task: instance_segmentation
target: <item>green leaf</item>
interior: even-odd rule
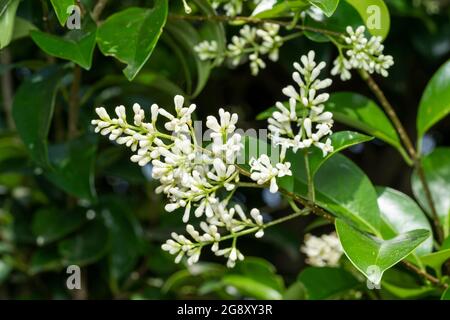
[[[0,49],[6,47],[10,42],[12,38],[13,34],[15,17],[16,13],[20,0],[15,0],[11,1],[8,1],[2,9],[1,11],[2,13],[0,16]]]
[[[424,134],[434,125],[439,121],[450,113],[450,59],[442,66],[439,69],[433,76],[427,85],[420,102],[417,120],[418,139],[421,141]]]
[[[385,281],[382,281],[382,288],[385,289],[394,295],[402,299],[415,299],[427,296],[428,295],[436,290],[434,287],[425,287],[425,286],[414,288],[405,288],[397,286]]]
[[[378,196],[378,205],[382,216],[385,222],[390,226],[391,230],[383,234],[383,238],[388,238],[416,229],[422,229],[429,230],[432,236],[432,228],[426,216],[419,206],[410,197],[403,193],[393,189],[385,187],[377,187],[376,189]],[[431,235],[427,240],[414,250],[419,257],[432,252],[433,246],[433,239]]]
[[[327,17],[331,17],[335,11],[339,3],[339,0],[307,0],[314,6],[315,6],[323,11],[323,12]]]
[[[422,158],[422,164],[426,179],[428,183],[434,202],[435,207],[441,223],[443,227],[445,236],[449,236],[450,222],[450,148],[437,148],[430,154]],[[428,204],[422,184],[416,172],[414,172],[412,176],[412,188],[415,196],[423,208],[431,215],[431,211]]]
[[[61,25],[62,26],[64,26],[68,18],[71,14],[70,10],[68,10],[70,6],[74,5],[75,0],[51,0],[54,10]]]
[[[441,272],[441,269],[443,264],[450,259],[450,249],[445,249],[420,257],[421,262],[425,265],[429,266],[435,270],[440,276]]]
[[[14,31],[12,37],[12,41],[15,40],[28,36],[32,30],[37,30],[36,26],[29,21],[20,17],[16,16],[14,24]]]
[[[141,253],[142,245],[139,238],[139,231],[138,224],[134,217],[131,214],[127,204],[111,197],[104,199],[106,209],[102,211],[103,217],[111,235],[111,248],[109,254],[110,271],[112,279],[116,282],[123,280],[131,272],[135,266]]]
[[[292,0],[288,1],[284,0],[261,0],[255,8],[251,15],[258,18],[270,18],[282,16],[287,15],[292,11],[297,12],[301,12],[309,7],[309,3],[305,0]]]
[[[300,282],[294,282],[283,294],[283,300],[306,300],[307,294],[305,286]]]
[[[278,291],[267,285],[246,276],[234,274],[230,275],[227,275],[222,278],[223,285],[235,287],[238,290],[245,296],[251,297],[256,299],[269,300],[279,300],[282,298],[282,294]]]
[[[81,212],[70,212],[64,211],[54,208],[45,208],[36,212],[33,218],[32,225],[32,230],[34,235],[37,239],[38,245],[45,245],[62,238],[81,227],[81,226],[86,220],[85,215]]]
[[[28,149],[33,160],[39,165],[43,167],[49,167],[47,144],[47,137],[50,127],[51,120],[53,116],[56,92],[61,76],[61,72],[50,71],[46,70],[29,78],[21,84],[16,93],[13,104],[13,116],[19,135]]]
[[[49,154],[51,159],[52,169],[46,172],[46,177],[52,182],[70,194],[82,199],[94,200],[96,196],[94,181],[94,173],[95,159],[97,147],[97,136],[83,136],[64,144],[51,146]]]
[[[82,266],[95,262],[104,256],[109,248],[109,240],[108,231],[101,221],[95,220],[80,232],[74,236],[59,243],[59,252],[63,258],[64,263],[65,265],[76,264]]]
[[[331,299],[340,294],[360,286],[360,282],[351,274],[347,271],[339,268],[323,267],[320,268],[316,267],[308,267],[299,274],[297,281],[301,282],[306,287],[308,299],[313,300]]]
[[[365,24],[370,33],[375,36],[381,36],[383,39],[387,37],[390,27],[390,16],[388,8],[383,0],[345,0],[350,4],[357,10]]]
[[[450,288],[447,288],[443,294],[442,293],[441,300],[450,300]]]
[[[284,292],[284,285],[282,277],[276,274],[276,270],[274,266],[267,261],[261,258],[248,257],[243,261],[238,263],[233,273],[238,273],[252,279],[256,281],[264,284],[280,292]]]
[[[352,146],[366,142],[370,141],[374,138],[369,136],[355,132],[349,131],[340,131],[335,133],[330,136],[331,141],[334,148],[333,152],[328,153],[327,156],[323,157],[322,151],[317,148],[312,148],[312,149],[308,156],[310,164],[310,168],[314,176],[321,166],[325,162],[337,153]]]
[[[2,284],[8,277],[10,273],[13,269],[11,265],[5,261],[4,260],[0,260],[0,284]]]
[[[420,229],[407,232],[399,235],[394,238],[387,240],[383,240],[372,236],[356,229],[340,219],[336,219],[335,225],[337,233],[346,255],[355,267],[362,273],[372,282],[376,284],[380,283],[383,273],[388,269],[406,257],[417,247],[430,236],[430,231]]]
[[[60,37],[39,31],[32,31],[31,36],[34,42],[45,52],[50,55],[75,62],[83,68],[87,70],[91,68],[93,53],[95,47],[96,37],[96,32],[97,30],[95,24],[91,23],[92,24],[86,24],[82,29],[69,31],[64,37]]]
[[[317,204],[336,215],[351,220],[361,228],[379,235],[381,227],[381,220],[378,208],[376,191],[369,179],[353,162],[340,154],[337,154],[323,163],[318,160],[314,160],[314,163],[319,163],[321,168],[316,171],[314,180]],[[286,155],[286,161],[291,163],[292,176],[288,176],[278,179],[278,184],[283,190],[297,195],[304,198],[307,198],[307,179],[305,171],[304,156],[300,150],[296,154],[289,150]],[[257,157],[263,153],[276,156],[279,151],[271,145],[267,145],[266,142],[247,136],[245,139],[245,151],[242,156],[246,158],[238,160],[248,163],[251,157]],[[339,187],[340,181],[346,181],[346,188]],[[249,170],[250,166],[248,164],[242,167]]]
[[[332,112],[335,120],[342,123],[363,131],[370,135],[378,138],[390,144],[398,149],[401,148],[401,143],[398,134],[387,117],[381,109],[376,103],[364,96],[356,93],[346,92],[339,92],[332,94],[329,100],[326,104],[326,109]]]
[[[307,14],[304,20],[304,25],[311,28],[315,28],[336,31],[334,32],[346,33],[346,26],[351,26],[354,28],[364,24],[364,22],[358,12],[350,4],[345,1],[340,1],[339,5],[336,10],[332,16],[325,19],[317,20]],[[318,42],[329,42],[330,40],[329,36],[319,33],[320,32],[305,31],[306,37],[313,41]]]
[[[61,258],[58,253],[57,249],[54,247],[44,247],[46,248],[41,248],[33,253],[30,264],[30,270],[29,270],[31,274],[35,275],[42,272],[58,270],[62,267]]]
[[[322,165],[314,177],[314,183],[316,190],[316,198],[319,205],[333,213],[339,217],[343,217],[352,221],[362,229],[375,234],[380,234],[381,224],[381,219],[377,203],[377,195],[374,187],[363,171],[350,160],[341,154],[336,154]],[[341,181],[345,181],[345,188],[339,187]]]
[[[168,10],[168,0],[155,0],[155,6],[151,9],[134,7],[123,10],[108,17],[104,23],[98,28],[97,37],[97,41],[100,49],[104,55],[111,56],[128,65],[123,71],[126,76],[131,82],[149,58],[161,34],[166,21]]]

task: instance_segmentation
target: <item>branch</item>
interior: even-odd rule
[[[75,65],[73,73],[73,80],[72,85],[70,91],[69,101],[68,120],[68,138],[73,138],[77,136],[78,130],[77,128],[79,115],[79,107],[80,97],[79,93],[81,80],[81,68],[77,65]]]
[[[292,22],[288,21],[284,21],[268,19],[263,19],[251,17],[239,16],[231,17],[219,15],[198,16],[196,15],[181,15],[171,14],[169,16],[169,20],[179,20],[202,21],[230,22],[244,22],[252,24],[258,24],[269,23],[276,24],[282,26],[304,31],[309,31],[338,37],[342,35],[341,33],[329,30],[306,26],[298,25],[292,26]]]
[[[411,263],[403,259],[402,263],[410,270],[421,276],[432,283],[432,284],[436,286],[441,287],[444,289],[448,289],[449,287],[448,283],[443,283],[433,276],[427,273],[426,271],[422,270]]]
[[[3,106],[6,120],[7,128],[14,129],[15,125],[14,120],[12,114],[13,92],[11,71],[6,69],[1,77],[1,89],[3,100]],[[11,56],[9,48],[4,48],[0,53],[0,64],[7,65],[11,64]]]
[[[366,82],[370,89],[380,102],[385,111],[391,120],[403,143],[407,149],[413,161],[414,168],[415,168],[422,184],[426,198],[432,214],[432,219],[439,242],[444,241],[444,234],[442,229],[437,211],[435,207],[431,192],[424,172],[420,158],[420,154],[416,150],[398,117],[393,107],[387,99],[383,92],[373,78],[365,71],[360,71],[360,75]]]
[[[95,6],[91,15],[93,20],[97,23],[98,23],[101,15],[108,1],[109,0],[98,0]]]

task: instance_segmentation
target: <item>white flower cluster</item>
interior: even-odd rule
[[[214,9],[219,9],[220,6],[224,11],[226,15],[230,17],[234,17],[242,13],[244,6],[244,2],[250,1],[248,0],[210,0],[211,4]],[[254,4],[258,4],[262,0],[253,0]]]
[[[173,255],[176,255],[175,262],[179,263],[184,256],[188,256],[187,263],[191,265],[198,262],[202,248],[207,245],[211,245],[211,250],[218,256],[223,256],[228,259],[227,266],[231,268],[234,267],[237,260],[243,260],[244,256],[236,247],[235,238],[231,247],[219,249],[219,242],[227,239],[221,237],[218,228],[225,228],[232,232],[238,232],[250,227],[256,229],[255,237],[259,238],[264,235],[263,224],[263,219],[258,209],[254,208],[250,212],[251,219],[246,216],[241,206],[237,205],[229,209],[223,202],[214,205],[214,215],[208,218],[207,222],[201,221],[200,226],[202,234],[189,224],[186,227],[186,232],[190,235],[191,239],[175,233],[171,233],[172,239],[167,240],[162,246],[162,249]]]
[[[299,91],[290,84],[281,91],[290,99],[288,105],[278,102],[275,104],[277,109],[268,120],[269,123],[268,128],[271,134],[272,143],[281,146],[281,159],[283,160],[287,149],[292,149],[295,153],[299,149],[307,148],[314,146],[321,149],[324,157],[330,152],[334,150],[331,144],[331,139],[327,138],[323,143],[322,139],[332,134],[331,129],[333,125],[333,114],[325,109],[324,103],[329,99],[329,93],[322,93],[318,94],[318,91],[329,87],[332,83],[331,79],[319,80],[320,73],[326,66],[326,62],[315,63],[315,51],[311,51],[306,55],[302,56],[299,63],[294,63],[295,72],[291,75],[299,87]]]
[[[264,69],[267,65],[261,57],[267,55],[271,61],[277,61],[279,57],[279,49],[283,44],[283,38],[278,35],[281,26],[276,24],[264,23],[262,28],[251,27],[246,25],[240,29],[240,35],[233,36],[224,53],[220,52],[216,41],[204,41],[193,47],[201,60],[210,60],[223,61],[223,58],[227,58],[232,66],[236,66],[247,60],[250,61],[250,67],[252,75],[257,75],[260,69]]]
[[[291,163],[287,162],[283,163],[278,163],[274,166],[273,166],[269,157],[265,153],[257,159],[253,158],[250,160],[251,172],[251,179],[255,181],[261,185],[270,182],[270,192],[275,194],[278,190],[278,186],[275,178],[280,178],[284,176],[292,176],[292,173],[290,169]]]
[[[152,166],[152,177],[160,182],[155,192],[165,194],[170,202],[164,207],[166,211],[171,212],[179,208],[184,208],[183,222],[188,223],[192,213],[198,218],[204,218],[199,227],[205,232],[202,236],[189,224],[186,230],[194,240],[189,240],[184,236],[173,234],[173,240],[168,240],[162,248],[173,254],[177,254],[177,262],[185,255],[189,257],[187,263],[195,263],[198,259],[202,247],[206,244],[212,244],[212,250],[218,255],[222,255],[228,258],[228,265],[232,266],[239,259],[244,257],[236,249],[234,240],[231,248],[218,250],[218,241],[222,239],[217,229],[221,228],[232,234],[247,228],[253,228],[257,238],[264,234],[263,218],[257,209],[251,209],[249,219],[240,206],[227,207],[239,179],[239,172],[236,166],[237,158],[243,147],[240,134],[235,133],[238,116],[220,109],[218,118],[211,116],[207,117],[206,125],[211,131],[211,144],[206,150],[196,140],[191,117],[196,108],[194,104],[184,107],[184,97],[174,96],[175,115],[155,104],[151,106],[151,122],[146,122],[144,111],[138,104],[134,104],[133,109],[134,115],[132,124],[127,122],[126,108],[118,105],[115,110],[117,118],[111,118],[105,108],[96,108],[99,119],[92,121],[96,132],[109,137],[111,141],[128,146],[134,153],[131,157],[132,161],[144,166],[151,162]],[[165,121],[164,125],[165,133],[157,128],[157,120],[162,117]],[[219,192],[228,194],[223,200],[219,196]]]
[[[332,232],[334,233],[329,234],[325,234],[319,237],[314,236],[310,234],[305,235],[305,240],[304,244],[301,248],[301,251],[307,255],[306,263],[310,265],[318,267],[331,266],[337,266],[341,257],[343,253],[342,247],[336,233]]]
[[[378,73],[385,77],[389,76],[387,70],[395,63],[392,56],[383,54],[384,46],[382,43],[382,38],[380,37],[373,36],[368,40],[365,35],[365,26],[360,26],[354,31],[352,27],[348,26],[346,30],[348,34],[343,36],[345,44],[343,47],[346,50],[345,54],[341,53],[339,55],[334,62],[334,67],[331,72],[332,75],[339,75],[343,81],[349,80],[351,77],[350,69],[359,69],[364,70],[370,73]]]

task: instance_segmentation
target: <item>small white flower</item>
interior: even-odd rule
[[[273,166],[269,157],[265,153],[257,159],[253,158],[250,160],[251,172],[251,179],[255,181],[259,184],[264,184],[270,181],[270,192],[275,194],[278,190],[278,186],[275,178],[291,175],[290,166],[291,165],[289,162],[283,163],[278,163],[274,166]]]
[[[308,234],[305,237],[305,244],[301,247],[301,251],[306,254],[307,258],[306,261],[310,265],[319,267],[330,266],[337,266],[341,257],[343,253],[343,249],[337,236],[334,232],[329,235],[325,234],[320,237],[318,237]]]

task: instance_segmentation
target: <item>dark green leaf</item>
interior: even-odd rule
[[[450,59],[436,72],[428,84],[421,99],[417,118],[417,128],[419,136],[419,142],[425,133],[435,124],[450,113]]]
[[[18,89],[15,96],[13,106],[13,115],[18,132],[29,151],[33,160],[39,165],[43,167],[49,167],[47,144],[47,137],[53,115],[56,91],[61,76],[60,72],[42,72],[27,79]]]
[[[324,14],[328,17],[331,17],[335,11],[339,3],[339,0],[308,0],[308,2],[322,10]]]
[[[166,21],[168,10],[168,0],[155,0],[155,6],[151,9],[134,7],[123,10],[110,16],[99,28],[97,34],[97,41],[100,49],[104,55],[112,56],[128,65],[123,72],[131,82],[149,58],[161,34]]]
[[[62,26],[64,26],[68,18],[68,17],[73,13],[69,10],[70,6],[74,5],[75,0],[51,0],[54,10],[61,25]]]
[[[64,37],[60,37],[39,31],[32,31],[31,36],[33,40],[42,50],[50,55],[60,58],[73,61],[88,71],[91,68],[93,52],[95,47],[96,35],[96,28],[95,24],[91,23],[86,25],[80,30],[73,30],[68,32]]]
[[[359,281],[351,274],[343,269],[327,267],[317,268],[319,267],[308,267],[299,274],[297,281],[301,282],[304,286],[306,288],[308,299],[313,300],[331,299],[337,295],[356,288],[360,285]]]
[[[105,202],[107,209],[103,210],[102,214],[111,235],[111,248],[109,253],[110,257],[110,268],[111,276],[115,282],[120,281],[133,270],[142,251],[142,245],[139,238],[139,231],[136,220],[131,214],[129,209],[125,203],[121,202],[117,199],[107,198]]]
[[[391,188],[383,187],[377,187],[378,201],[380,212],[384,220],[390,227],[390,232],[384,232],[383,237],[388,239],[396,235],[417,229],[422,229],[429,230],[432,236],[432,228],[426,216],[417,204],[409,196]],[[433,238],[430,237],[425,241],[414,251],[419,257],[432,252],[433,246]]]
[[[61,258],[58,253],[57,249],[53,247],[48,247],[44,248],[41,248],[33,253],[30,264],[30,272],[34,275],[39,273],[48,271],[57,270],[62,267]]]
[[[65,265],[75,264],[80,266],[92,263],[98,260],[104,256],[109,248],[109,240],[108,231],[104,225],[98,220],[91,223],[80,232],[74,236],[59,243],[59,252],[63,258],[63,261]]]
[[[406,257],[417,247],[430,236],[430,231],[420,229],[407,232],[399,235],[394,238],[387,240],[383,240],[372,236],[366,233],[359,231],[342,220],[336,218],[335,226],[345,253],[354,266],[372,282],[376,284],[380,283],[384,272]]]
[[[436,210],[444,230],[445,237],[449,235],[450,223],[450,148],[437,148],[430,154],[422,158],[422,162],[424,173],[430,189]],[[422,184],[416,172],[412,176],[412,188],[415,196],[426,211],[431,214]]]
[[[45,208],[36,212],[33,218],[32,227],[33,234],[37,239],[38,245],[46,245],[54,241],[62,238],[79,228],[86,220],[85,215],[81,212],[70,212],[64,211],[54,208]]]
[[[84,199],[91,200],[95,199],[96,195],[94,183],[94,168],[97,145],[97,137],[93,136],[82,136],[82,137],[64,144],[51,146],[49,154],[51,162],[53,168],[46,172],[46,177],[55,184],[67,192],[79,198]]]
[[[442,293],[441,300],[450,300],[450,288],[448,288],[448,290],[447,288],[443,294]]]

